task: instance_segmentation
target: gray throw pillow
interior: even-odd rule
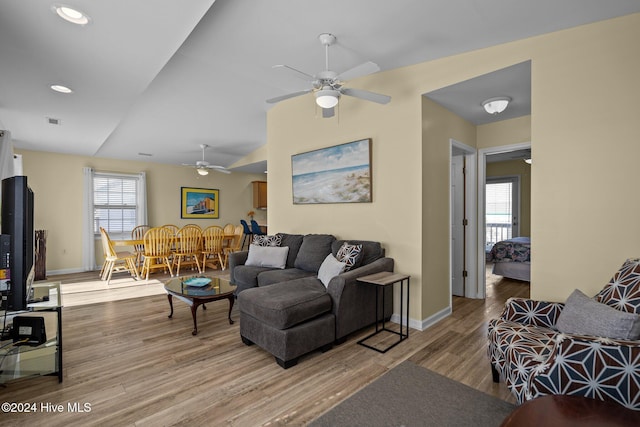
[[[281,269],[285,268],[289,247],[263,246],[255,245],[251,244],[249,248],[248,256],[245,265],[249,266],[268,267]]]
[[[626,339],[635,340],[640,337],[640,315],[620,311],[592,299],[577,289],[568,297],[560,314],[556,325],[559,331],[563,333],[598,336],[615,339]]]

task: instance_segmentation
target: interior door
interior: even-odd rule
[[[451,281],[452,295],[461,296],[465,296],[465,280],[463,272],[465,270],[464,259],[465,246],[464,237],[465,232],[463,222],[465,218],[465,204],[464,171],[464,156],[458,155],[452,157],[451,166],[451,249],[451,269],[452,279]]]

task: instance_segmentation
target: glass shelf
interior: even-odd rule
[[[13,323],[13,317],[21,316],[44,317],[46,341],[39,345],[16,345],[11,337],[0,341],[0,383],[5,383],[14,379],[30,376],[57,375],[60,382],[62,381],[62,299],[59,282],[49,282],[39,283],[35,282],[32,287],[32,293],[36,301],[27,304],[27,310],[19,311],[0,312],[0,319],[1,325],[8,325]]]

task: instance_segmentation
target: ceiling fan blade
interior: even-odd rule
[[[379,71],[380,67],[376,64],[370,61],[364,63],[345,71],[337,76],[337,79],[343,81],[347,81],[351,79],[374,73]]]
[[[344,95],[351,96],[381,104],[386,104],[392,100],[390,96],[380,94],[363,90],[357,89],[344,88],[339,91]]]
[[[287,65],[275,65],[271,68],[282,68],[286,69],[290,71],[293,71],[298,78],[301,78],[307,81],[313,81],[317,78],[309,74],[294,68]]]
[[[306,94],[312,91],[314,89],[306,89],[308,90],[299,91],[280,96],[272,98],[266,100],[267,103],[276,103],[281,101],[284,100],[298,96]]]
[[[322,108],[322,117],[325,118],[329,118],[334,116],[335,112],[335,108],[331,107],[333,108]]]
[[[227,170],[226,168],[218,167],[209,167],[209,169],[213,169],[214,171],[223,173],[227,174],[231,174],[231,171]]]

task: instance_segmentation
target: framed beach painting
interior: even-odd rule
[[[295,155],[292,156],[292,172],[293,204],[347,203],[372,202],[371,139],[360,140]]]
[[[181,218],[204,219],[219,219],[219,189],[205,189],[201,188],[181,187]]]

